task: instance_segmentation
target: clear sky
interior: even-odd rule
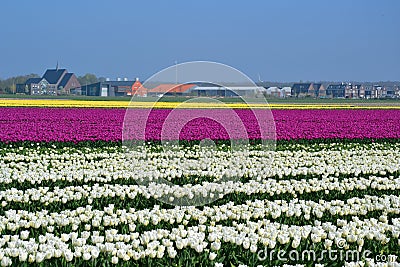
[[[55,66],[57,61],[63,67],[79,75],[90,73],[109,78],[124,77],[145,79],[164,68],[173,65],[175,61],[182,62],[197,60],[207,60],[219,62],[235,67],[257,81],[259,73],[263,81],[314,81],[325,80],[336,81],[357,80],[361,81],[400,80],[400,0],[363,0],[353,1],[349,0],[259,1],[210,0],[194,1],[69,0],[65,1],[43,0],[5,0],[0,2],[0,78],[31,73],[43,74],[44,70]]]

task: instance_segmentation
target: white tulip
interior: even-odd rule
[[[112,264],[117,264],[118,262],[118,257],[114,256],[113,256],[111,260]]]

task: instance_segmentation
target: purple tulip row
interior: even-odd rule
[[[124,123],[125,109],[33,108],[0,108],[0,141],[4,142],[25,141],[93,141],[97,140],[112,141],[119,141],[123,138],[160,140],[171,139],[181,139],[190,140],[207,138],[214,139],[233,139],[248,138],[255,139],[275,136],[276,128],[276,139],[305,139],[328,138],[400,138],[400,110],[272,110],[275,127],[271,120],[258,110],[255,115],[251,110],[226,110],[218,109],[208,110],[184,109],[169,110],[163,109],[150,111],[142,109],[129,110]]]

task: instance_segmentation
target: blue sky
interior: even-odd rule
[[[83,1],[73,0],[65,1],[43,0],[39,1],[23,0],[6,0],[0,2],[0,78],[31,73],[42,74],[46,68],[54,67],[57,61],[71,72],[81,75],[88,73],[110,78],[123,77],[145,79],[164,68],[174,64],[175,60],[182,62],[197,60],[209,60],[227,64],[240,70],[252,78],[273,81],[307,81],[332,80],[336,81],[355,80],[363,81],[400,80],[400,1],[392,0],[373,1],[365,0],[353,1],[349,0],[259,1],[141,1],[119,0],[114,1],[90,0]]]

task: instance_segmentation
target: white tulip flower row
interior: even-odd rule
[[[147,198],[150,196],[159,198],[173,193],[173,197],[178,198],[186,196],[191,196],[207,194],[208,196],[212,194],[217,197],[221,194],[223,195],[231,193],[260,194],[278,195],[288,193],[294,196],[300,195],[306,193],[323,191],[327,194],[334,190],[343,193],[354,190],[364,190],[368,189],[381,190],[400,190],[400,178],[370,176],[369,178],[359,177],[347,178],[339,179],[335,177],[302,179],[298,180],[285,180],[267,179],[259,181],[251,180],[245,183],[239,182],[204,183],[203,185],[197,185],[193,186],[189,185],[184,186],[159,184],[153,183],[146,187],[142,185],[96,184],[92,186],[87,185],[77,186],[67,186],[63,188],[56,187],[52,189],[47,187],[30,188],[26,190],[19,190],[15,188],[8,189],[0,192],[0,200],[4,208],[10,203],[29,203],[33,201],[37,201],[46,205],[60,202],[65,203],[78,200],[87,199],[88,204],[92,204],[95,199],[101,198],[114,197],[134,199],[139,195],[143,196]]]
[[[195,207],[176,207],[172,209],[162,209],[158,206],[143,210],[136,210],[132,208],[128,210],[122,209],[116,210],[114,205],[112,204],[102,210],[93,210],[91,206],[81,207],[76,209],[50,213],[46,210],[31,212],[20,210],[11,210],[5,211],[5,215],[0,217],[0,230],[18,231],[31,228],[36,229],[44,226],[48,232],[53,232],[55,227],[71,226],[75,230],[83,226],[86,230],[102,227],[111,227],[119,225],[128,225],[131,230],[136,229],[136,224],[149,225],[156,225],[163,223],[188,225],[190,219],[202,224],[208,223],[212,225],[221,221],[229,221],[234,223],[239,220],[254,220],[270,217],[274,220],[282,216],[294,217],[298,220],[310,220],[311,216],[321,219],[325,213],[335,216],[361,216],[376,211],[382,211],[382,216],[378,219],[387,223],[387,215],[391,214],[400,215],[400,197],[392,195],[384,196],[365,196],[361,198],[351,198],[346,201],[338,200],[327,201],[321,200],[319,202],[294,199],[289,201],[281,200],[270,201],[266,199],[262,200],[248,201],[244,204],[235,204],[231,202],[220,206],[205,206],[202,210]]]
[[[264,179],[270,177],[279,177],[304,175],[326,177],[330,176],[349,175],[357,176],[365,174],[383,175],[399,171],[400,165],[400,149],[396,146],[379,149],[366,149],[361,145],[347,149],[339,150],[302,151],[251,151],[244,153],[237,151],[231,153],[220,151],[216,153],[206,150],[190,152],[192,150],[155,152],[145,154],[135,151],[128,154],[121,151],[109,151],[103,152],[98,149],[87,149],[75,150],[71,155],[68,149],[59,151],[50,149],[46,152],[37,151],[33,149],[25,154],[19,154],[13,151],[6,153],[0,160],[0,184],[8,184],[14,181],[36,184],[46,181],[89,182],[109,182],[120,179],[153,179],[162,178],[168,180],[173,180],[177,178],[198,176],[207,177],[213,180],[218,180],[224,177],[233,178]]]
[[[86,260],[97,258],[102,253],[112,255],[114,264],[120,260],[136,260],[147,257],[160,258],[167,256],[173,258],[177,255],[177,251],[187,248],[192,248],[198,253],[208,253],[212,251],[219,251],[224,243],[235,244],[255,254],[262,247],[273,249],[278,245],[290,244],[292,248],[296,249],[306,240],[310,240],[314,244],[322,244],[326,249],[330,249],[341,240],[347,240],[344,249],[348,249],[354,244],[362,252],[365,240],[374,240],[382,244],[390,243],[389,233],[396,239],[399,246],[400,219],[393,219],[391,224],[373,219],[360,220],[356,217],[351,221],[341,220],[337,226],[329,222],[323,223],[316,220],[315,225],[298,226],[282,224],[263,219],[256,222],[249,222],[228,226],[216,225],[207,226],[203,224],[187,227],[181,225],[170,230],[160,229],[137,233],[133,228],[129,234],[119,234],[117,229],[106,230],[104,236],[97,231],[86,231],[65,233],[58,236],[51,233],[39,235],[37,239],[30,237],[30,231],[24,231],[17,235],[3,235],[0,239],[0,260],[9,265],[11,264],[10,258],[17,258],[22,262],[41,262],[46,259],[64,257],[66,261],[71,261],[75,258]]]

